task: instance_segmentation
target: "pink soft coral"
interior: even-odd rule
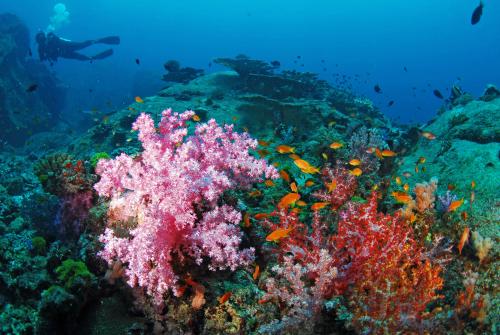
[[[143,287],[160,303],[164,293],[171,289],[176,293],[179,276],[173,269],[174,261],[183,262],[186,257],[191,257],[199,264],[205,259],[210,260],[209,269],[234,269],[238,266],[247,264],[253,259],[253,248],[240,250],[241,231],[236,226],[241,219],[241,214],[227,205],[219,206],[217,202],[224,191],[237,186],[242,187],[259,180],[264,174],[266,178],[278,178],[277,171],[263,160],[256,159],[247,152],[258,144],[245,133],[241,134],[234,132],[232,126],[219,127],[214,119],[197,126],[193,136],[187,137],[187,122],[194,114],[193,110],[175,114],[169,109],[163,112],[158,129],[149,115],[142,113],[133,125],[133,129],[139,131],[138,137],[144,149],[141,155],[134,157],[123,154],[112,160],[100,160],[95,170],[102,178],[94,187],[100,195],[111,198],[108,222],[109,226],[100,239],[105,245],[101,255],[110,263],[120,259],[127,267],[126,274],[130,285]]]

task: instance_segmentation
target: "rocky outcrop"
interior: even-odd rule
[[[2,131],[0,139],[16,146],[23,144],[26,138],[34,133],[49,129],[53,126],[64,101],[64,92],[58,84],[56,77],[48,69],[45,65],[30,57],[29,36],[28,29],[17,16],[10,14],[0,14],[0,127]]]

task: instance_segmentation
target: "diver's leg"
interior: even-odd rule
[[[80,60],[85,61],[92,60],[92,57],[89,57],[85,55],[75,52],[66,52],[68,53],[64,53],[64,55],[61,55],[61,57],[71,59]]]
[[[92,40],[86,40],[88,41],[80,42],[67,42],[65,45],[66,48],[72,51],[77,51],[88,47],[96,43],[96,41]]]

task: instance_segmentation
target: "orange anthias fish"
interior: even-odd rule
[[[301,157],[296,154],[290,154],[289,157],[294,160],[301,159],[299,158]]]
[[[471,188],[474,189],[476,185],[475,181],[473,179],[471,182]]]
[[[144,103],[144,102],[142,98],[138,96],[136,96],[135,99],[136,102],[139,103]]]
[[[333,179],[330,183],[326,183],[327,189],[329,193],[331,193],[336,189],[337,185],[336,179]]]
[[[327,202],[317,202],[312,205],[311,206],[311,210],[316,211],[317,211],[329,205],[331,203]]]
[[[267,150],[263,149],[259,149],[258,151],[257,149],[257,152],[261,158],[263,158],[269,155],[271,153]]]
[[[298,200],[296,203],[297,206],[303,207],[307,206],[307,203],[306,202],[302,200]]]
[[[292,191],[293,192],[297,193],[298,191],[298,190],[297,186],[295,182],[292,182],[290,185],[290,187]]]
[[[289,234],[294,228],[292,227],[288,228],[284,228],[286,229],[281,228],[276,230],[271,233],[266,237],[266,241],[271,242],[277,242],[281,239],[287,237]]]
[[[284,154],[295,153],[295,148],[287,145],[280,145],[276,147],[276,151],[281,154]]]
[[[358,177],[359,176],[362,174],[362,170],[360,168],[356,168],[352,170],[349,172],[353,175]]]
[[[350,165],[353,166],[359,166],[361,163],[362,162],[358,159],[351,159],[349,162]]]
[[[424,164],[426,162],[426,158],[422,156],[418,159],[418,164]]]
[[[470,228],[468,227],[466,227],[463,232],[461,236],[460,240],[457,247],[459,251],[459,253],[460,255],[463,248],[463,247],[468,240],[469,238]]]
[[[257,280],[259,277],[260,273],[260,269],[259,265],[256,265],[255,269],[252,276],[254,280]]]
[[[262,140],[258,140],[258,144],[262,146],[265,146],[266,147],[270,145],[270,143],[266,141]]]
[[[247,194],[251,197],[257,197],[262,195],[262,192],[259,190],[254,190],[250,192]]]
[[[407,171],[404,171],[402,175],[406,178],[407,178],[411,177],[411,173]]]
[[[306,181],[305,185],[306,187],[310,187],[316,184],[313,182],[315,181],[309,180],[307,181]]]
[[[403,188],[407,193],[409,189],[409,183],[408,185],[407,183],[403,185]]]
[[[366,153],[371,154],[375,153],[376,148],[374,147],[368,147],[370,148],[366,149]]]
[[[466,211],[462,211],[464,212],[461,212],[461,216],[464,221],[466,221],[468,217],[468,213]]]
[[[300,199],[300,194],[296,193],[288,193],[288,194],[282,197],[278,204],[278,208],[287,208],[298,200]]]
[[[425,138],[429,140],[434,140],[436,137],[433,133],[425,131],[420,134]]]
[[[279,173],[282,179],[283,179],[287,182],[290,182],[290,177],[288,173],[284,170],[280,170]]]
[[[401,179],[398,175],[395,179],[397,185],[401,185],[402,183]]]
[[[384,149],[381,153],[382,156],[385,157],[393,157],[397,155],[394,151],[386,149]]]
[[[335,150],[339,149],[343,147],[343,144],[339,142],[334,142],[330,144],[330,148]]]
[[[198,114],[195,114],[192,116],[192,120],[196,122],[202,121],[201,120],[200,116],[196,115]]]
[[[401,203],[409,203],[412,199],[412,197],[406,193],[404,192],[392,192],[392,196],[395,198],[396,202]]]
[[[447,189],[450,191],[452,191],[457,187],[453,184],[448,184]]]
[[[319,169],[311,165],[310,164],[310,163],[302,159],[296,159],[298,160],[294,160],[295,165],[300,168],[301,171],[305,173],[310,174],[319,173]]]
[[[232,294],[231,292],[226,292],[225,294],[218,298],[219,303],[222,304],[229,300]]]
[[[463,197],[461,200],[456,200],[452,202],[451,203],[448,208],[447,211],[450,212],[454,211],[460,207],[463,203],[464,201]]]
[[[272,180],[268,179],[266,181],[265,179],[265,183],[264,181],[265,186],[270,187],[274,186],[274,182]]]
[[[245,213],[243,217],[244,227],[250,227],[251,223],[250,225],[250,217],[248,213]]]
[[[269,217],[270,215],[267,213],[258,213],[254,215],[254,218],[257,220],[261,220]]]
[[[383,157],[382,152],[380,149],[376,148],[375,149],[375,153],[376,157],[380,159],[384,159],[384,155]]]

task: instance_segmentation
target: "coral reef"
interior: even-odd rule
[[[232,126],[219,127],[214,119],[197,127],[193,136],[186,138],[187,132],[186,124],[195,113],[191,111],[178,114],[166,109],[162,114],[157,133],[153,120],[143,113],[132,126],[137,131],[144,150],[137,159],[123,154],[112,160],[100,160],[95,170],[101,177],[95,188],[101,196],[110,197],[109,226],[100,240],[105,243],[105,248],[101,255],[110,263],[118,259],[129,264],[125,272],[131,286],[141,286],[160,303],[164,295],[170,288],[178,295],[178,282],[182,274],[174,271],[174,263],[186,263],[189,256],[199,266],[205,257],[210,259],[209,266],[212,270],[230,268],[234,270],[237,266],[248,264],[252,259],[253,249],[239,250],[241,236],[236,225],[241,221],[241,213],[226,205],[218,206],[217,202],[223,191],[236,186],[243,187],[263,176],[277,178],[277,172],[262,160],[257,160],[248,155],[248,150],[256,147],[256,142],[247,135],[234,132]],[[132,225],[132,229],[126,229],[123,224]]]
[[[2,140],[16,146],[22,145],[26,138],[34,133],[50,129],[57,120],[58,113],[62,108],[64,101],[64,91],[53,74],[44,65],[39,62],[27,57],[29,50],[29,31],[22,21],[14,14],[0,14],[0,125],[2,129]],[[28,87],[36,87],[36,91],[30,91]]]

